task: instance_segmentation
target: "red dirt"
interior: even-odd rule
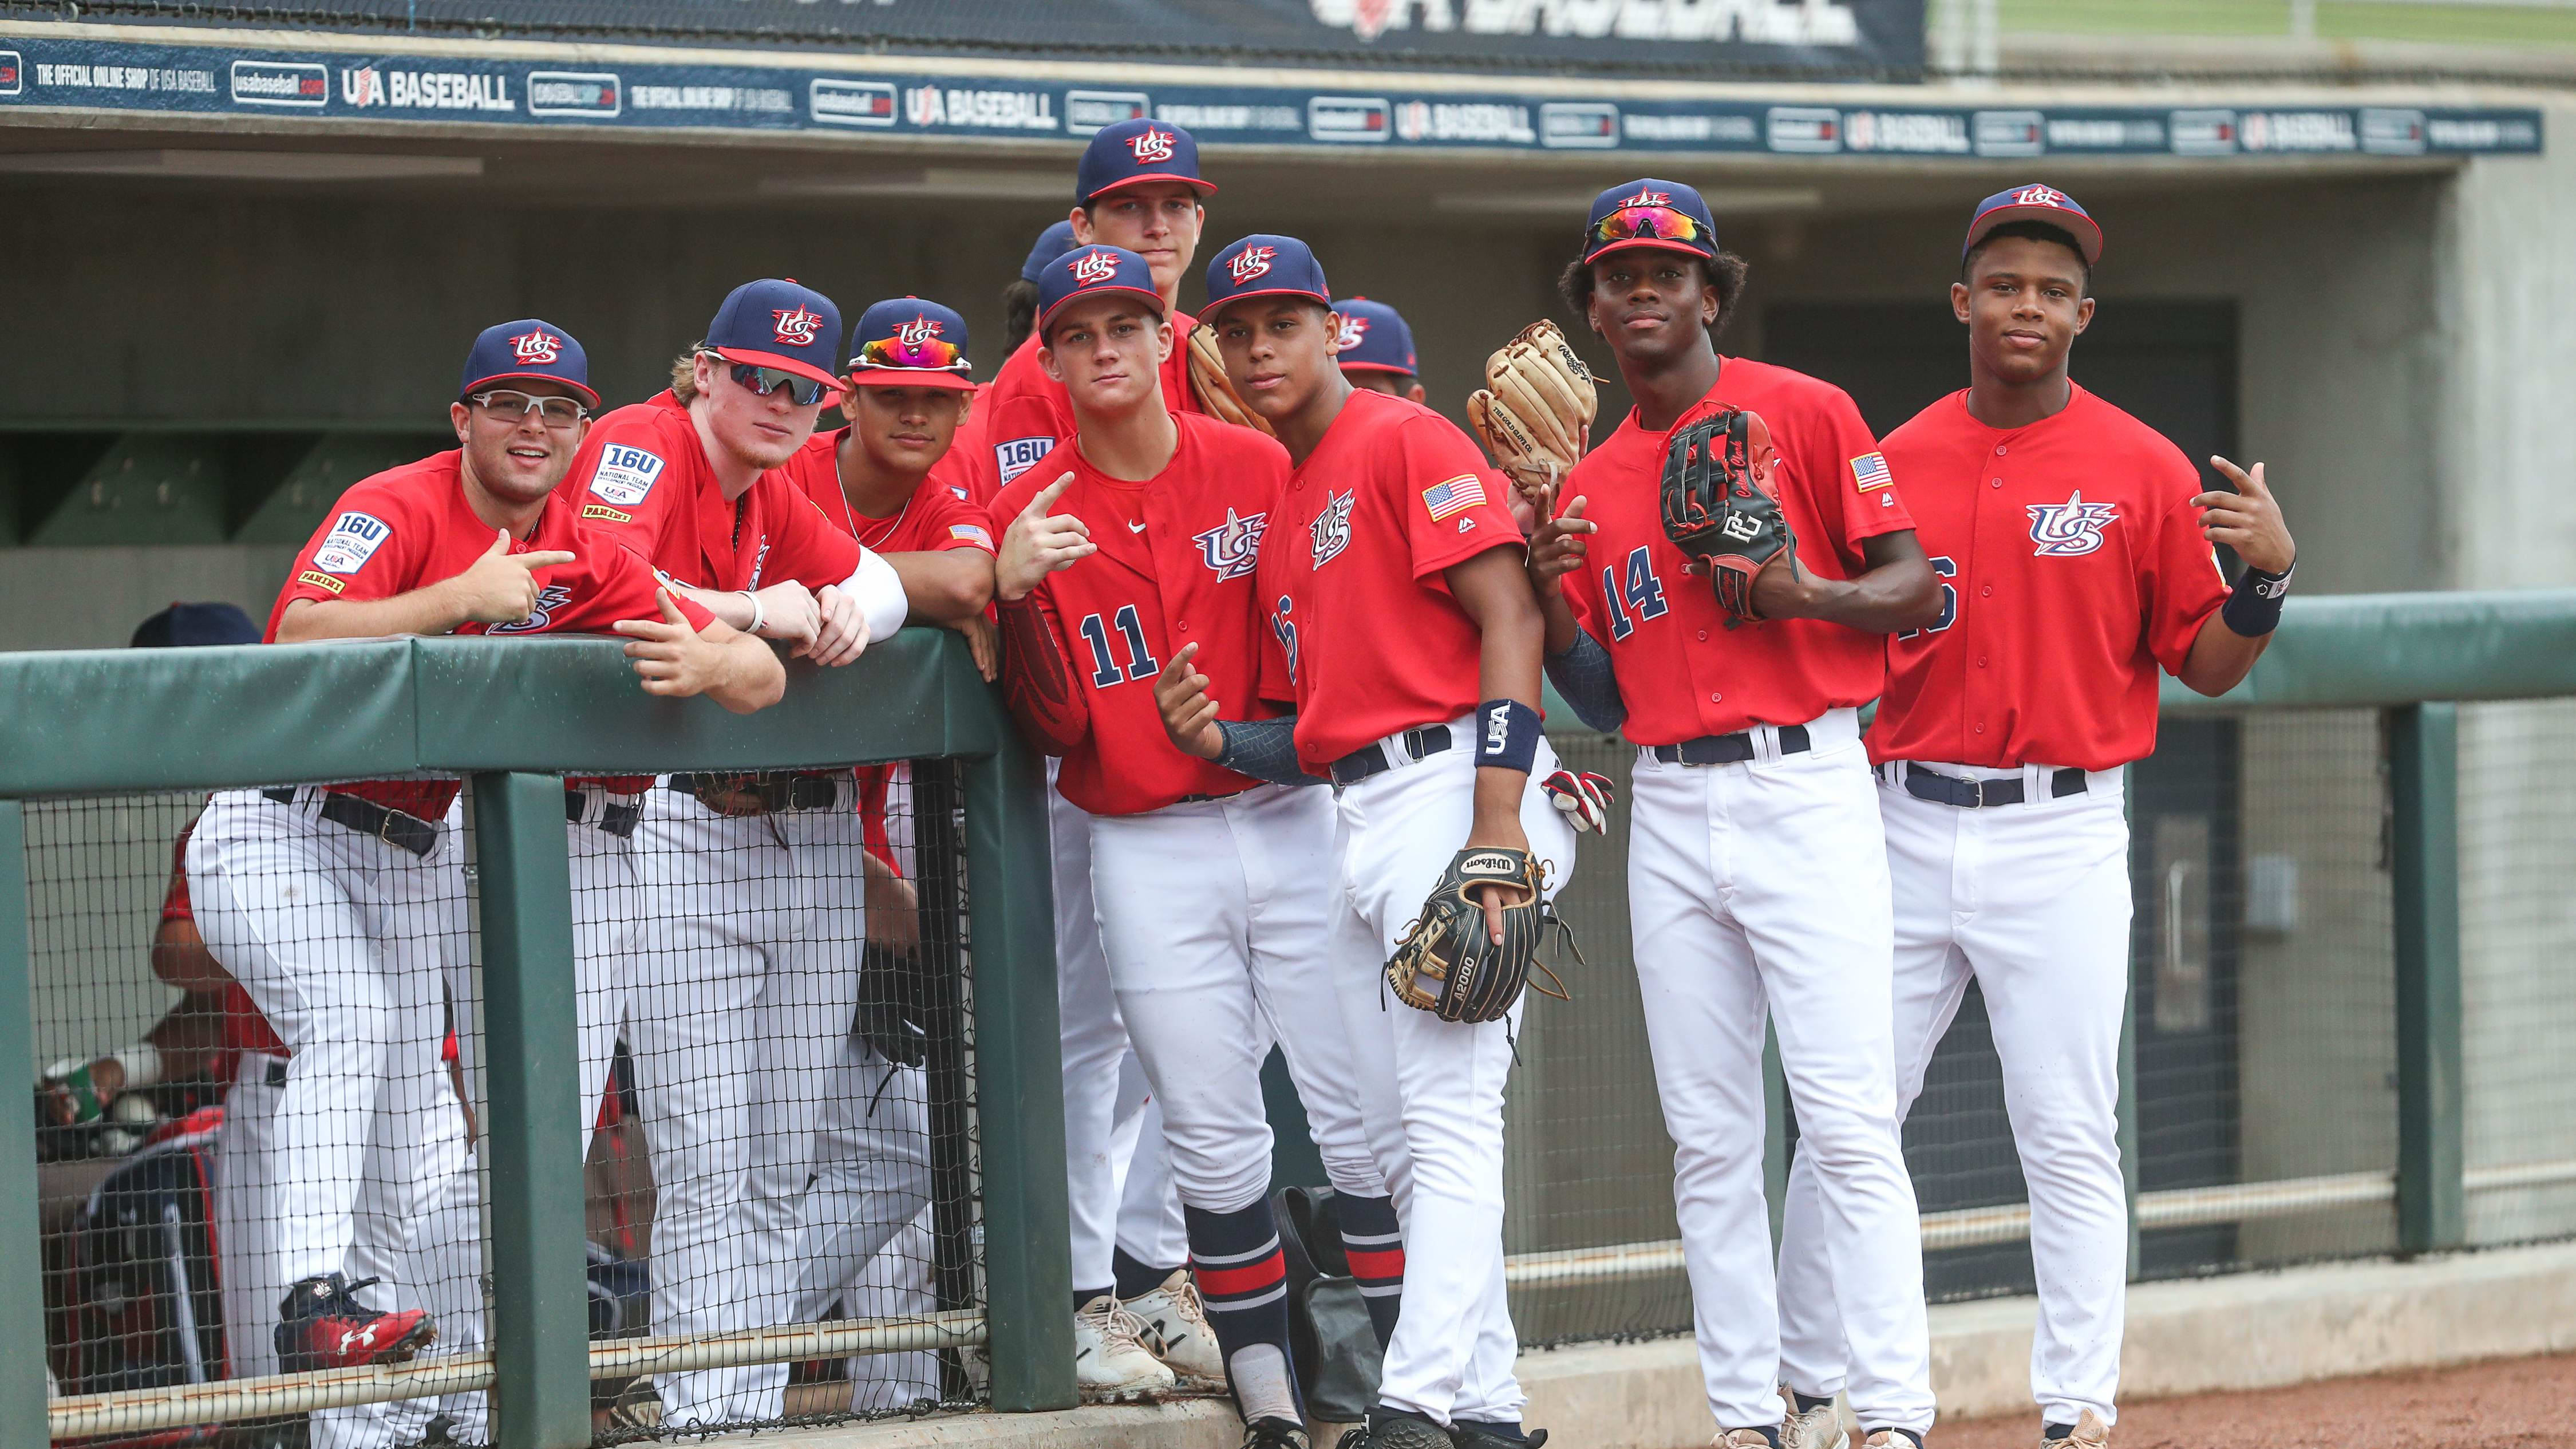
[[[2553,1356],[2313,1383],[2276,1390],[2217,1394],[2125,1404],[2113,1437],[2114,1449],[2445,1449],[2531,1449],[2568,1443],[2571,1412],[2576,1412],[2576,1356]],[[2039,1427],[2035,1414],[1941,1425],[1930,1438],[1936,1449],[2036,1449]]]

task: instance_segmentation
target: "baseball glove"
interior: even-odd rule
[[[1766,424],[1757,413],[1723,406],[1686,416],[1668,435],[1661,487],[1661,518],[1666,536],[1709,574],[1730,629],[1743,621],[1763,619],[1752,599],[1753,582],[1766,564],[1785,552],[1793,569],[1795,538],[1782,510],[1774,474],[1776,456]]]
[[[1386,979],[1400,1001],[1451,1022],[1481,1023],[1501,1019],[1518,999],[1529,978],[1541,938],[1552,921],[1542,901],[1544,867],[1525,851],[1505,848],[1470,848],[1459,851],[1432,890],[1419,917],[1408,925],[1386,967]],[[1503,906],[1504,940],[1498,945],[1489,936],[1484,909],[1471,890],[1498,883],[1510,897]]]
[[[1598,404],[1593,377],[1554,323],[1543,320],[1528,327],[1487,359],[1487,387],[1472,394],[1467,403],[1468,420],[1496,464],[1526,493],[1559,481],[1586,452]]]
[[[1203,411],[1226,422],[1253,428],[1267,435],[1275,435],[1270,424],[1246,405],[1230,380],[1212,327],[1192,326],[1186,340],[1190,376]]]

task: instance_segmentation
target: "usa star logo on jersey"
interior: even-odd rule
[[[1318,569],[1347,548],[1351,538],[1350,515],[1354,499],[1353,492],[1347,491],[1330,496],[1326,507],[1310,524],[1313,567]]]
[[[2117,504],[2084,502],[2078,489],[2062,504],[2031,504],[2025,507],[2032,521],[2030,533],[2037,557],[2073,557],[2091,554],[2101,548],[2105,540],[2105,529],[2117,519]]]
[[[541,587],[534,608],[525,620],[491,625],[485,632],[494,635],[525,633],[542,631],[548,627],[553,612],[562,608],[572,600],[572,591],[568,586],[550,584]]]
[[[1225,523],[1193,536],[1200,548],[1204,564],[1213,571],[1220,582],[1247,576],[1254,572],[1260,545],[1266,529],[1266,513],[1258,513],[1242,519],[1229,507]]]
[[[773,310],[775,339],[780,343],[793,346],[807,346],[813,343],[822,318],[820,314],[800,305],[793,310]]]
[[[1348,352],[1360,347],[1369,326],[1369,318],[1352,314],[1344,314],[1339,316],[1339,325],[1334,348],[1338,352]]]

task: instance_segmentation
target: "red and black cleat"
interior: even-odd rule
[[[435,1326],[425,1311],[414,1309],[388,1313],[370,1310],[356,1300],[354,1293],[381,1280],[370,1278],[348,1283],[337,1273],[298,1281],[285,1298],[274,1339],[283,1372],[304,1372],[406,1361],[435,1339]]]

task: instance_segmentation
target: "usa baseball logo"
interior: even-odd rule
[[[1654,206],[1660,207],[1671,205],[1670,193],[1661,191],[1642,190],[1634,195],[1620,200],[1617,205],[1621,207]]]
[[[556,363],[559,359],[563,339],[542,331],[538,331],[509,338],[516,363],[526,365]]]
[[[1266,274],[1276,257],[1276,248],[1271,246],[1247,247],[1228,262],[1230,278],[1238,285]]]
[[[913,320],[899,324],[895,333],[895,339],[899,345],[907,349],[916,348],[937,337],[942,331],[943,325],[940,321],[920,316]]]
[[[2086,503],[2078,490],[2063,504],[2035,504],[2025,506],[2032,521],[2030,533],[2036,557],[2073,557],[2087,555],[2099,550],[2105,541],[2105,529],[2117,519],[2116,503]]]
[[[793,310],[773,310],[775,339],[780,343],[799,347],[812,345],[822,319],[821,315],[800,305]]]
[[[1131,139],[1128,144],[1136,160],[1141,163],[1167,161],[1175,154],[1175,134],[1156,128],[1150,128]]]
[[[2062,208],[2068,203],[2065,194],[2044,185],[2027,187],[2016,194],[2015,203],[2020,205]]]
[[[1360,347],[1370,323],[1366,317],[1352,314],[1340,315],[1335,345],[1336,352],[1348,352]]]
[[[1318,569],[1347,548],[1351,535],[1349,519],[1354,499],[1354,492],[1345,491],[1331,496],[1326,507],[1310,524],[1310,535],[1313,567]]]
[[[1116,258],[1107,251],[1094,249],[1080,253],[1069,264],[1069,269],[1079,286],[1088,286],[1111,280],[1115,277],[1117,269]]]
[[[561,609],[571,601],[573,591],[567,586],[550,584],[542,586],[530,615],[525,620],[491,625],[485,632],[495,635],[543,631],[547,628],[555,611]]]
[[[1296,628],[1290,617],[1294,605],[1290,596],[1283,594],[1277,598],[1271,621],[1274,632],[1281,646],[1291,684],[1296,681],[1298,668],[1298,641]]]
[[[1202,560],[1221,582],[1247,576],[1255,571],[1260,545],[1266,529],[1266,513],[1258,513],[1246,518],[1238,517],[1230,507],[1224,523],[1193,536],[1202,553]]]

